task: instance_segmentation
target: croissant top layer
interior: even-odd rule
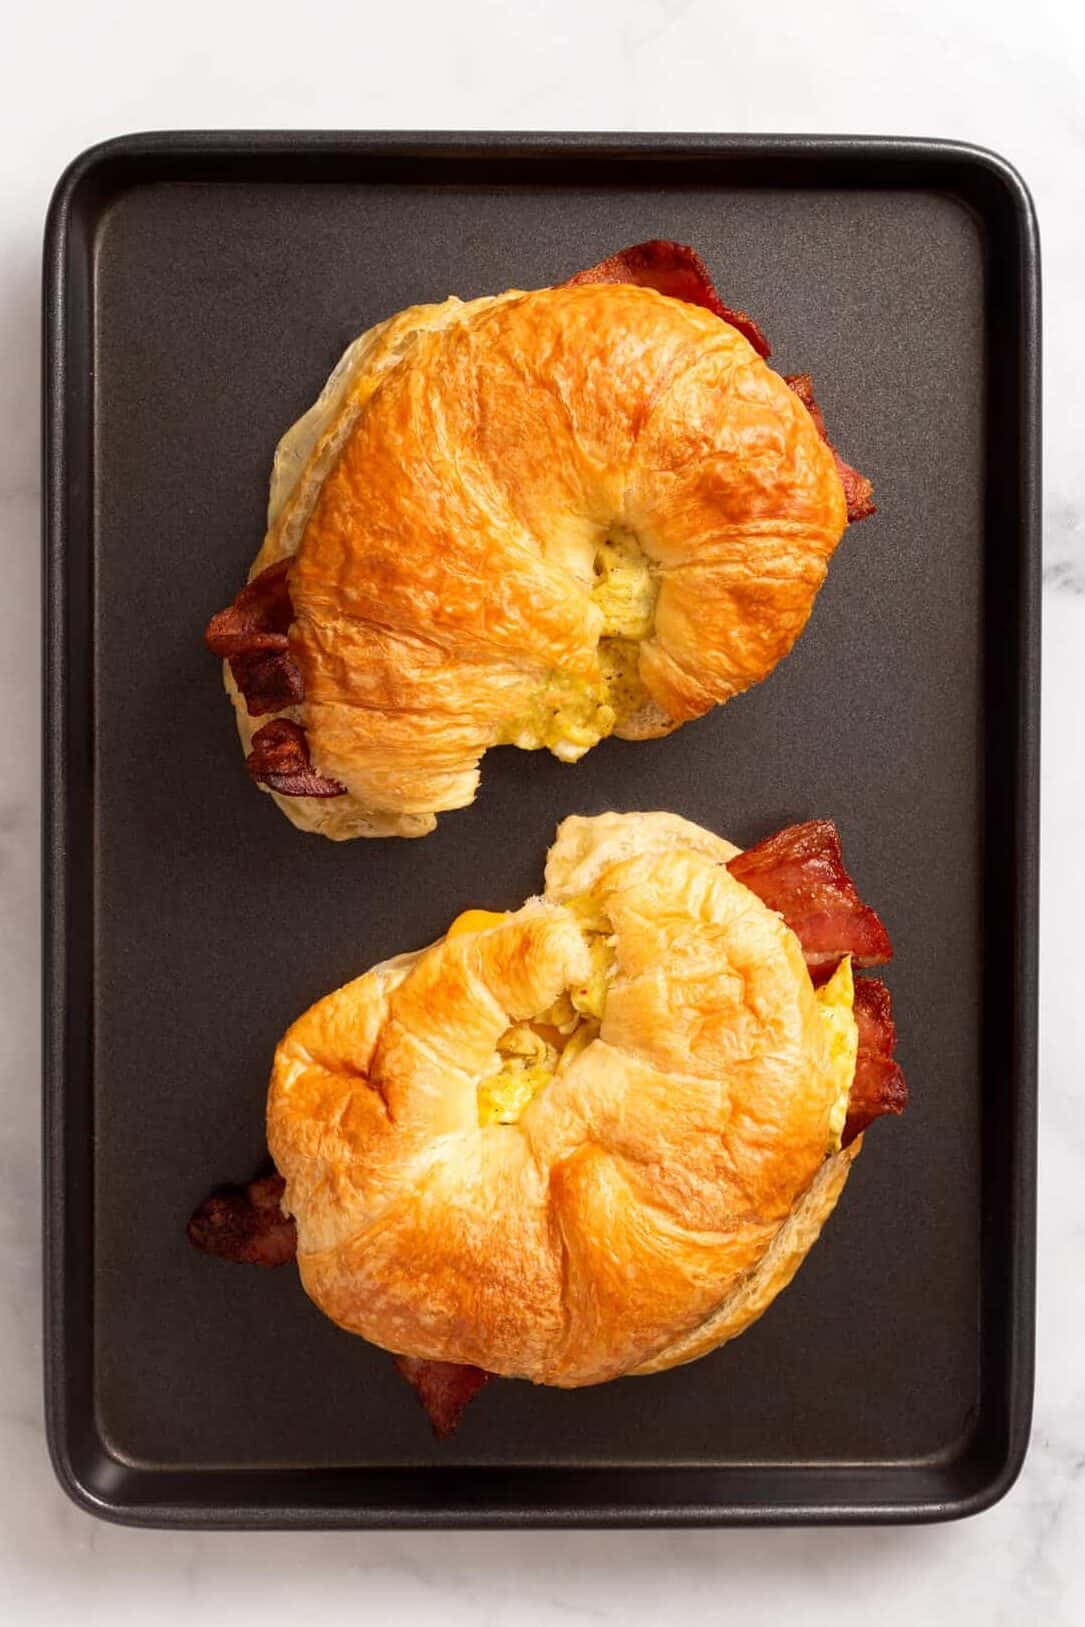
[[[277,619],[246,657],[224,642],[212,645],[233,659],[232,687],[250,766],[296,823],[335,836],[426,833],[439,813],[474,799],[482,754],[496,743],[544,748],[573,761],[610,732],[633,740],[663,735],[763,678],[799,636],[848,517],[842,474],[807,401],[765,363],[741,331],[713,311],[632,283],[592,282],[408,309],[354,342],[317,404],[280,446],[273,483],[271,525],[252,574],[285,564],[286,631]],[[265,752],[267,716],[295,726],[287,775],[281,775],[284,734]]]
[[[308,1293],[335,1322],[393,1351],[571,1387],[687,1361],[740,1332],[790,1279],[840,1193],[860,1140],[841,1146],[858,1045],[849,959],[822,990],[814,989],[797,935],[726,867],[736,848],[673,814],[653,813],[566,819],[548,858],[545,894],[506,916],[471,910],[433,947],[384,963],[315,1005],[290,1028],[277,1050],[268,1101],[268,1146],[287,1183],[285,1205],[298,1221],[298,1264]]]

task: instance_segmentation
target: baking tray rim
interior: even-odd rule
[[[77,1507],[114,1523],[140,1527],[361,1528],[921,1523],[966,1517],[989,1507],[1010,1491],[1028,1451],[1034,1376],[1037,1052],[1040,602],[1040,287],[1038,226],[1030,193],[1016,169],[998,153],[969,143],[912,137],[586,132],[253,131],[141,131],[95,144],[73,159],[56,184],[46,218],[43,259],[43,1230],[45,1423],[49,1454],[58,1482]],[[1018,540],[1013,656],[1016,674],[1012,830],[1013,1038],[1010,1140],[1012,1181],[1007,1192],[1011,1313],[1004,1390],[1007,1424],[995,1445],[962,1442],[960,1486],[947,1493],[936,1463],[686,1469],[670,1464],[647,1469],[401,1470],[136,1470],[112,1457],[90,1420],[78,1421],[69,1391],[68,1344],[77,1330],[68,1292],[71,1246],[67,1180],[72,1127],[81,1128],[68,1100],[73,977],[66,932],[72,883],[67,766],[70,758],[67,509],[73,436],[67,410],[70,256],[79,197],[119,165],[148,167],[158,161],[284,161],[562,159],[575,155],[605,161],[642,157],[746,163],[844,164],[855,171],[834,186],[916,187],[908,168],[926,168],[928,189],[955,190],[948,178],[963,168],[1009,211],[1017,324],[1014,361]],[[917,1495],[858,1498],[841,1491],[843,1478],[865,1472],[909,1476]],[[718,1481],[725,1498],[631,1496],[635,1482],[677,1478],[706,1487]],[[434,1482],[489,1481],[489,1496],[434,1495]],[[808,1497],[772,1497],[771,1481],[782,1476],[808,1487]],[[132,1480],[171,1482],[167,1494],[143,1500],[132,1495]],[[592,1500],[589,1483],[618,1476],[626,1491]],[[288,1494],[301,1481],[324,1495],[323,1503]],[[206,1490],[217,1479],[225,1496],[210,1502]],[[530,1482],[532,1495],[516,1495],[518,1481]],[[362,1478],[378,1495],[359,1498]],[[81,1150],[86,1165],[93,1156],[88,1136]],[[187,1477],[197,1495],[177,1495]],[[287,1482],[285,1496],[270,1493],[275,1482]]]

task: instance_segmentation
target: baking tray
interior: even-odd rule
[[[47,1417],[59,1479],[88,1510],[137,1525],[297,1526],[702,1523],[939,1519],[984,1508],[1010,1486],[1026,1449],[1032,1383],[1034,1218],[1039,559],[1038,250],[1030,199],[1011,168],[987,152],[946,143],[838,138],[161,134],[113,141],[80,157],[61,180],[48,219],[45,265],[46,835],[45,1152]],[[747,843],[798,817],[835,815],[853,871],[892,929],[892,985],[912,1103],[904,1119],[875,1126],[840,1207],[794,1284],[743,1339],[687,1369],[574,1393],[492,1385],[443,1446],[384,1355],[337,1331],[306,1301],[293,1273],[237,1269],[195,1254],[183,1236],[187,1213],[215,1182],[246,1177],[260,1157],[264,1084],[275,1037],[307,1003],[385,955],[432,939],[463,906],[510,907],[537,887],[544,851],[560,816],[609,808],[668,807]],[[310,403],[349,338],[411,302],[548,283],[651,235],[693,242],[728,300],[762,320],[781,370],[810,371],[838,444],[875,481],[880,514],[844,540],[803,640],[768,682],[664,742],[602,745],[576,768],[510,749],[487,756],[479,799],[422,842],[327,843],[298,834],[246,780],[216,666],[200,644],[206,618],[233,595],[261,537],[269,459],[279,433]]]

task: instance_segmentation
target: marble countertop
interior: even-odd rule
[[[770,11],[694,0],[467,0],[374,7],[336,0],[304,9],[280,0],[193,0],[168,12],[130,0],[89,7],[57,0],[49,7],[19,7],[6,24],[0,112],[0,494],[0,691],[5,699],[7,773],[0,794],[0,1057],[4,1108],[0,1120],[0,1588],[14,1621],[104,1623],[287,1619],[333,1625],[366,1615],[448,1627],[593,1621],[635,1624],[734,1617],[750,1627],[782,1621],[901,1624],[926,1619],[1071,1627],[1085,1592],[1085,1302],[1085,1119],[1078,1107],[1085,1026],[1076,924],[1085,912],[1085,868],[1079,860],[1085,785],[1085,467],[1079,445],[1085,414],[1085,14],[1065,0],[1034,0],[1025,13],[1005,0],[777,1]],[[1041,1064],[1042,1100],[1038,1380],[1032,1449],[1018,1484],[997,1508],[962,1524],[917,1529],[473,1534],[182,1534],[125,1530],[100,1524],[69,1504],[53,1480],[44,1449],[40,1393],[38,1036],[39,292],[41,226],[50,189],[68,158],[98,139],[141,127],[300,127],[861,132],[958,138],[997,148],[1018,166],[1035,194],[1044,239],[1046,478]]]

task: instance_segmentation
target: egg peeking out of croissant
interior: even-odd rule
[[[499,744],[546,750],[573,762],[611,733],[632,741],[662,736],[764,678],[798,638],[847,521],[873,512],[870,486],[834,453],[806,376],[782,378],[765,363],[768,347],[755,323],[721,303],[698,256],[679,244],[646,243],[555,287],[409,308],[353,342],[315,405],[282,439],[274,463],[267,534],[245,588],[209,625],[206,640],[223,661],[250,773],[297,826],[333,837],[426,834],[438,813],[473,801],[484,752]]]
[[[568,1388],[657,1371],[700,1357],[743,1331],[789,1282],[838,1199],[867,1125],[880,1114],[901,1112],[906,1097],[885,985],[854,970],[889,958],[886,930],[849,881],[832,824],[814,820],[745,851],[668,812],[566,818],[547,859],[545,892],[511,913],[468,910],[436,944],[380,964],[310,1008],[287,1032],[276,1052],[268,1098],[268,1145],[285,1185],[281,1208],[296,1221],[297,1260],[306,1292],[332,1320],[403,1358],[416,1383],[437,1362]]]

